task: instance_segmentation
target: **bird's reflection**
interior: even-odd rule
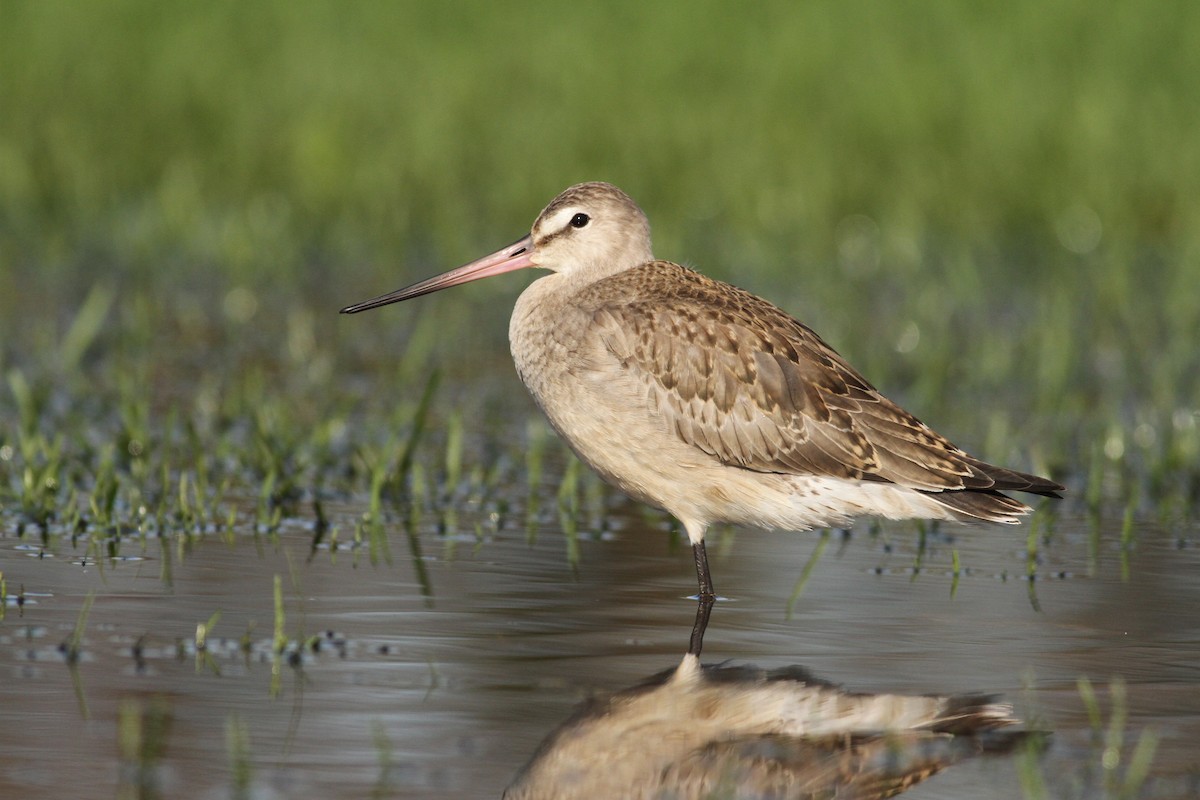
[[[800,666],[768,671],[746,666],[701,665],[697,656],[689,653],[678,667],[661,672],[640,685],[588,702],[546,739],[503,796],[508,800],[540,798],[789,798],[890,798],[953,764],[979,754],[1006,751],[1025,736],[1009,706],[985,695],[925,696],[854,694],[815,678]]]

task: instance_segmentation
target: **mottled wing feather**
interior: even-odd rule
[[[1058,486],[1052,482],[988,465],[967,454],[883,396],[812,331],[767,301],[669,262],[654,262],[601,280],[579,298],[592,312],[595,328],[608,351],[645,386],[648,406],[683,440],[727,464],[758,471],[826,475],[850,479],[884,480],[924,491],[1020,489],[1050,493]]]

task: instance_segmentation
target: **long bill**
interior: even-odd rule
[[[532,235],[527,235],[512,244],[484,257],[457,268],[384,295],[341,309],[341,313],[352,314],[420,296],[453,286],[535,265],[532,260],[533,250]]]

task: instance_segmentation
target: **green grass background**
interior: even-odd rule
[[[175,0],[0,2],[0,371],[0,472],[9,500],[60,507],[73,486],[85,498],[106,468],[164,488],[230,435],[230,456],[311,486],[357,445],[409,423],[432,363],[448,369],[441,408],[469,407],[473,369],[503,360],[504,319],[519,278],[360,318],[337,318],[336,308],[454,265],[516,237],[555,193],[577,180],[609,179],[633,194],[652,217],[658,253],[769,296],[812,325],[887,392],[982,456],[1055,473],[1095,510],[1104,503],[1179,520],[1193,519],[1200,491],[1200,7],[1192,2],[836,2],[693,3],[189,2]],[[503,395],[516,385],[483,382],[477,391]]]

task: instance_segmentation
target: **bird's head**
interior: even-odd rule
[[[637,266],[652,260],[649,224],[644,213],[629,196],[613,185],[601,181],[574,185],[556,197],[538,216],[529,235],[493,253],[463,266],[388,294],[342,309],[342,313],[355,313],[430,293],[448,287],[528,267],[547,269],[584,283]]]

